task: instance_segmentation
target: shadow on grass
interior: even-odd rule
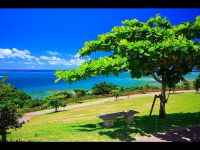
[[[118,139],[121,141],[131,141],[136,140],[132,136],[136,134],[138,134],[141,136],[145,136],[143,135],[149,136],[150,134],[167,141],[181,141],[181,139],[189,138],[188,142],[189,141],[194,141],[194,139],[200,141],[200,131],[197,135],[197,133],[193,134],[193,133],[189,134],[190,131],[180,133],[178,137],[177,133],[176,136],[167,134],[169,135],[158,134],[161,133],[166,132],[173,131],[177,129],[195,126],[200,125],[200,112],[195,112],[197,113],[180,113],[168,114],[166,119],[159,118],[157,115],[150,116],[152,117],[146,116],[135,116],[135,124],[133,125],[128,125],[124,123],[122,118],[118,118],[115,122],[115,126],[111,128],[104,128],[103,123],[93,124],[89,124],[76,126],[77,130],[84,132],[88,132],[97,131],[99,135],[106,135],[113,139]],[[198,130],[199,132],[199,129],[194,130]]]
[[[200,126],[196,126],[198,127],[188,128],[187,128],[171,132],[170,132],[166,134],[157,134],[156,137],[160,138],[162,140],[174,142],[200,142]]]

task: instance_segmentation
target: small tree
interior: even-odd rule
[[[59,106],[64,107],[66,106],[66,101],[64,101],[68,98],[71,98],[72,94],[66,91],[62,92],[56,92],[49,96],[48,96],[44,98],[48,101],[49,105],[55,108],[55,112],[57,112],[59,107]]]
[[[81,89],[74,89],[75,94],[76,92],[76,96],[77,104],[79,102],[80,98],[85,96],[86,95],[86,91]]]
[[[21,114],[19,111],[17,106],[15,105],[10,101],[6,102],[1,102],[0,105],[0,133],[2,137],[2,142],[6,142],[7,140],[7,134],[8,134],[7,130],[9,129],[13,129],[20,128],[22,126],[23,122],[20,123],[18,120],[22,115]]]
[[[122,95],[124,93],[124,89],[120,87],[118,87],[114,90],[111,90],[111,92],[116,98],[117,101],[118,99],[118,97]]]
[[[59,106],[64,107],[67,105],[61,101],[63,100],[55,99],[50,99],[49,101],[49,105],[55,108],[55,112],[57,112],[59,108]]]
[[[196,93],[198,93],[200,88],[200,74],[199,74],[193,83],[194,88],[196,91]]]
[[[7,140],[7,134],[8,134],[7,130],[10,129],[14,129],[18,128],[22,126],[23,122],[20,123],[18,120],[22,115],[21,114],[19,111],[18,107],[14,104],[10,98],[5,96],[10,89],[8,87],[6,83],[6,82],[8,78],[6,77],[5,76],[1,82],[0,82],[2,89],[1,88],[0,105],[0,133],[2,137],[2,142],[6,142]]]
[[[128,97],[129,100],[129,97],[133,92],[131,88],[125,88],[125,92]]]

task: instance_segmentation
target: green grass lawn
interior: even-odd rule
[[[167,118],[163,119],[158,118],[159,105],[159,101],[156,102],[153,113],[151,118],[148,116],[151,106],[154,97],[147,97],[123,100],[115,101],[97,105],[90,106],[54,113],[33,117],[28,123],[24,124],[22,128],[13,131],[8,137],[8,141],[116,141],[131,140],[138,136],[150,134],[155,134],[159,132],[169,131],[173,129],[181,128],[191,126],[200,125],[200,94],[188,93],[183,94],[171,94],[169,100],[166,106]],[[99,115],[121,111],[128,110],[131,109],[141,112],[135,116],[135,125],[127,125],[123,122],[122,118],[117,119],[115,127],[109,128],[104,128],[101,120],[96,117]]]
[[[101,100],[107,99],[105,97],[103,98],[94,98],[85,100],[81,100],[77,103],[78,102],[72,102],[66,105],[68,106],[80,104],[90,102]]]

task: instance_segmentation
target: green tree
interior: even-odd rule
[[[35,100],[30,100],[26,101],[26,102],[23,107],[30,108],[41,107],[42,105],[46,103],[46,101],[41,99],[33,99]]]
[[[112,92],[110,91],[116,89],[117,86],[113,84],[105,82],[101,82],[96,84],[95,84],[93,88],[92,89],[93,94],[96,95],[108,94]]]
[[[18,120],[22,115],[19,110],[16,104],[14,104],[10,97],[7,96],[7,93],[11,91],[10,90],[8,84],[6,82],[8,78],[6,77],[4,77],[2,81],[0,83],[2,90],[1,88],[0,103],[0,133],[2,137],[2,142],[6,142],[7,140],[7,134],[8,134],[7,130],[10,129],[14,129],[18,128],[22,126],[23,122],[19,122]]]
[[[85,96],[86,95],[86,91],[82,89],[74,89],[75,94],[76,92],[76,96],[77,104],[79,102],[80,98]]]
[[[200,73],[194,81],[193,84],[194,88],[196,91],[196,93],[198,93],[200,88]]]
[[[129,100],[129,97],[132,93],[133,95],[133,90],[130,88],[125,88],[125,92],[128,97]]]
[[[4,84],[1,82],[0,87],[0,97],[2,97],[2,95],[5,99],[9,100],[8,99],[12,101],[13,103],[17,105],[21,108],[23,108],[26,102],[27,103],[28,101],[32,101],[32,100],[31,96],[28,95],[22,91],[18,89],[12,85],[7,83],[5,83]],[[6,82],[8,78],[7,77],[4,79],[2,81],[4,80],[4,82]],[[5,87],[7,90],[6,94],[4,88],[5,90]]]
[[[99,35],[97,40],[90,41],[84,43],[84,47],[78,52],[81,57],[89,55],[93,52],[99,51],[108,52],[112,52],[112,55],[99,58],[85,62],[79,67],[73,70],[57,70],[56,73],[57,78],[55,82],[57,82],[62,79],[69,83],[95,76],[106,75],[113,74],[117,76],[122,72],[129,71],[132,78],[140,78],[143,76],[147,76],[151,75],[155,80],[161,84],[161,91],[162,97],[160,104],[159,116],[165,118],[166,114],[165,106],[167,102],[166,99],[166,90],[167,86],[170,87],[184,79],[184,75],[192,71],[192,69],[200,64],[200,43],[192,39],[200,37],[200,16],[196,17],[196,20],[175,25],[171,25],[170,21],[166,18],[162,18],[159,14],[145,22],[141,22],[136,19],[123,21],[121,26],[115,26],[110,32]]]
[[[61,101],[63,100],[57,99],[49,99],[49,105],[55,108],[55,112],[57,112],[60,106],[63,107],[64,107],[67,105]]]
[[[117,101],[118,99],[118,97],[122,95],[124,93],[124,89],[122,87],[118,87],[114,90],[111,90],[111,92],[116,98]]]
[[[59,107],[62,106],[60,107],[65,107],[66,105],[66,101],[64,101],[68,98],[71,98],[72,97],[72,93],[71,93],[67,91],[62,91],[64,92],[56,92],[49,96],[48,96],[44,98],[48,101],[49,105],[55,108],[55,112],[57,112]]]

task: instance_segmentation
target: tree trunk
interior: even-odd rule
[[[161,118],[165,118],[166,116],[165,104],[166,102],[166,85],[163,81],[162,83],[161,96],[160,100],[160,104],[159,117]]]
[[[79,98],[76,98],[76,103],[78,103],[79,102]]]
[[[55,112],[57,112],[58,111],[58,107],[55,107]]]
[[[6,137],[7,133],[5,129],[2,133],[2,142],[7,142],[7,135]]]

